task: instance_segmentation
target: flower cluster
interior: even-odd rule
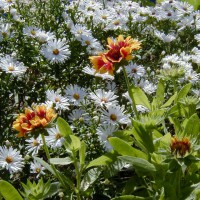
[[[27,133],[32,131],[38,128],[43,128],[47,126],[52,120],[56,118],[57,115],[56,114],[52,108],[48,108],[45,104],[40,104],[42,105],[38,105],[34,106],[33,110],[28,108],[25,108],[25,112],[18,115],[16,120],[13,123],[13,129],[17,130],[19,132],[18,135],[20,137],[25,137]]]
[[[133,56],[131,55],[133,50],[137,50],[141,48],[141,43],[137,40],[131,38],[131,36],[128,36],[125,40],[123,36],[124,35],[119,35],[116,41],[110,38],[107,39],[108,45],[106,46],[110,49],[105,52],[101,53],[100,52],[98,56],[90,56],[89,58],[92,64],[93,64],[93,68],[97,71],[95,72],[104,73],[108,72],[108,74],[113,75],[113,73],[115,69],[114,65],[115,63],[119,63],[123,60],[128,60],[126,61],[133,59]]]

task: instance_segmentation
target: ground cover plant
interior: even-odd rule
[[[68,199],[88,200],[92,199],[135,200],[200,200],[200,111],[200,85],[199,81],[200,63],[200,12],[190,4],[184,1],[166,0],[154,5],[148,1],[109,1],[77,0],[71,1],[51,0],[47,1],[43,0],[35,1],[18,0],[12,1],[0,0],[0,101],[0,199],[13,200],[28,199],[32,200],[47,199]]]

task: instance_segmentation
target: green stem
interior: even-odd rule
[[[130,97],[132,101],[132,107],[134,112],[136,116],[136,119],[139,119],[139,115],[137,110],[134,97],[131,91],[131,89],[130,82],[129,82],[127,74],[124,66],[122,66],[123,71],[127,87],[128,87],[128,92]]]
[[[66,188],[66,185],[62,178],[60,176],[58,172],[57,171],[57,170],[53,164],[50,164],[52,168],[52,170],[53,170],[55,175],[58,179],[63,187]],[[50,154],[46,144],[46,140],[45,139],[44,134],[41,134],[44,148],[49,164],[50,162]]]

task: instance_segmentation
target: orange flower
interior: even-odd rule
[[[13,129],[14,129],[19,132],[18,135],[18,137],[25,137],[27,133],[33,131],[38,128],[42,128],[45,127],[57,116],[52,108],[47,108],[47,106],[45,105],[37,105],[33,110],[26,108],[25,109],[25,113],[20,113],[17,118],[13,123]]]
[[[107,60],[108,59],[104,56],[106,55],[102,53],[100,54],[98,55],[100,56],[93,56],[89,57],[90,60],[93,65],[93,67],[96,71],[97,72],[102,73],[100,74],[108,72],[111,75],[113,75],[114,69],[113,63]]]
[[[171,151],[173,154],[174,152],[176,156],[178,154],[183,157],[187,152],[190,152],[191,146],[191,144],[188,138],[185,137],[180,140],[176,137],[172,137],[171,142]]]
[[[133,50],[137,50],[141,48],[141,43],[137,40],[132,39],[131,36],[128,36],[125,40],[124,37],[121,35],[119,35],[115,43],[111,38],[109,38],[107,39],[108,45],[107,45],[110,50],[105,54],[107,59],[112,62],[120,62],[122,59],[129,60],[133,59],[133,57],[131,54]]]

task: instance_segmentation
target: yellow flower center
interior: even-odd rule
[[[90,41],[86,40],[85,43],[86,45],[90,45],[91,44]]]
[[[74,98],[74,99],[78,100],[80,97],[80,95],[76,93],[75,92],[73,96]]]
[[[38,173],[42,172],[41,171],[41,169],[40,168],[36,168],[35,172],[36,171]]]
[[[110,117],[110,118],[112,121],[116,121],[117,120],[117,116],[115,114],[111,114]]]
[[[12,3],[12,0],[6,0],[6,2],[11,3]]]
[[[78,30],[77,32],[78,34],[82,34],[84,32],[82,30]]]
[[[133,68],[132,71],[132,73],[137,73],[137,69]]]
[[[13,158],[11,156],[7,156],[5,159],[5,160],[8,164],[13,162]]]
[[[37,140],[34,140],[32,143],[33,146],[38,146],[39,144]]]
[[[2,35],[4,38],[7,37],[8,34],[6,32],[2,32]]]
[[[13,67],[12,65],[8,67],[8,71],[14,71],[14,65]]]
[[[36,31],[34,30],[33,29],[30,33],[33,35],[36,35]]]
[[[115,20],[113,24],[117,26],[118,24],[119,26],[120,22],[118,19],[116,22]]]
[[[60,102],[60,100],[57,96],[55,99],[55,102]]]
[[[63,136],[59,133],[56,133],[55,137],[56,139],[57,140],[61,138]]]
[[[104,96],[101,100],[101,102],[107,103],[107,100]]]
[[[58,55],[59,54],[59,50],[58,49],[54,49],[53,52],[54,55]]]
[[[84,122],[84,118],[82,117],[80,117],[79,120],[79,122],[83,123]]]
[[[107,19],[107,16],[106,15],[102,15],[102,19]]]

